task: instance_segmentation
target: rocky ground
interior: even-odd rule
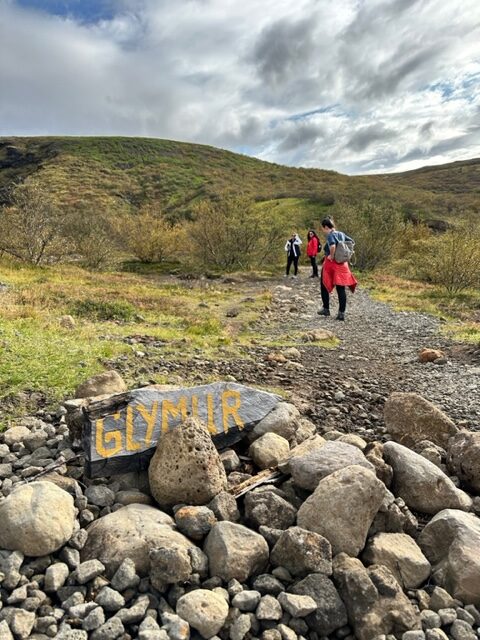
[[[480,403],[478,350],[457,347],[440,336],[438,320],[419,314],[396,313],[359,290],[350,300],[345,324],[331,318],[318,317],[318,282],[302,279],[273,283],[273,302],[258,323],[259,342],[239,362],[210,362],[199,355],[187,364],[169,363],[171,375],[199,382],[211,377],[284,390],[287,398],[238,446],[218,454],[201,424],[193,420],[163,436],[148,472],[88,480],[83,473],[82,442],[71,438],[65,409],[24,418],[0,436],[0,639],[186,640],[190,637],[229,640],[336,640],[473,640],[480,637]],[[241,493],[241,484],[267,468],[277,469],[275,482]],[[437,363],[419,363],[418,351],[426,346],[446,353]],[[324,330],[333,332],[340,342],[333,348],[320,348],[316,341]]]

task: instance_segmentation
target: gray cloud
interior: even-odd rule
[[[412,168],[423,163],[442,162],[480,154],[479,123],[480,103],[480,4],[475,0],[369,0],[337,0],[334,8],[328,0],[236,0],[108,0],[116,14],[96,21],[68,19],[18,7],[15,0],[0,0],[0,135],[78,134],[83,135],[115,134],[160,137],[211,144],[287,164],[325,167],[349,173]]]
[[[398,135],[398,133],[392,129],[387,129],[383,123],[376,123],[359,129],[354,133],[348,142],[347,147],[356,152],[360,152],[365,150],[375,142],[380,141],[385,141],[395,139]]]

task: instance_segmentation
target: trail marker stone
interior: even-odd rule
[[[92,401],[84,408],[83,440],[86,458],[86,473],[90,478],[145,469],[162,434],[181,425],[189,415],[194,415],[206,423],[215,445],[219,449],[229,446],[242,438],[244,433],[252,429],[276,407],[281,400],[278,396],[231,382],[218,382],[211,384],[188,388],[159,389],[154,387],[148,387],[112,396],[107,399]]]

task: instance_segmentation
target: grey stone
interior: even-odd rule
[[[263,574],[256,577],[253,582],[253,588],[261,593],[262,595],[269,594],[276,596],[280,593],[285,590],[285,588],[281,581],[274,576],[269,574]]]
[[[190,636],[190,628],[188,623],[175,614],[166,612],[162,614],[162,622],[169,636],[170,640],[188,640]]]
[[[93,631],[90,637],[90,640],[114,640],[120,636],[124,633],[124,627],[121,621],[118,617],[113,617],[97,629]]]
[[[313,598],[307,595],[298,595],[281,592],[278,597],[278,601],[284,610],[293,617],[304,617],[314,612],[317,608],[317,604]]]
[[[99,560],[93,559],[81,563],[76,569],[74,573],[75,580],[82,585],[92,580],[96,577],[103,574],[105,571],[105,566]]]
[[[150,560],[149,553],[150,549],[159,546],[167,546],[174,544],[188,548],[194,545],[186,538],[172,528],[173,522],[172,518],[158,509],[145,505],[133,504],[122,508],[115,512],[100,518],[90,525],[88,529],[88,539],[81,553],[83,560],[97,558],[105,565],[107,576],[112,576],[124,560],[129,557],[134,561],[137,574],[141,577],[147,575],[150,569]]]
[[[387,566],[400,584],[407,589],[417,588],[427,580],[430,575],[431,568],[430,564],[415,541],[410,536],[400,533],[379,533],[370,539],[361,558],[367,564],[381,564]]]
[[[249,454],[258,468],[263,469],[277,467],[279,463],[285,460],[289,456],[290,449],[288,440],[281,436],[275,433],[267,432],[251,444],[249,450]]]
[[[111,586],[118,591],[123,591],[129,588],[135,588],[141,580],[136,573],[134,561],[129,558],[125,558],[116,571],[111,581]]]
[[[196,505],[207,504],[216,495],[227,488],[227,479],[225,470],[209,433],[206,425],[193,417],[189,417],[179,427],[163,434],[158,442],[156,450],[149,466],[150,491],[159,505],[173,505],[181,503]]]
[[[248,523],[257,528],[263,525],[278,529],[286,529],[294,524],[296,516],[296,510],[290,503],[280,496],[271,488],[260,488],[247,493],[245,497],[245,517]]]
[[[187,581],[193,572],[192,567],[191,560],[188,549],[183,546],[175,545],[161,546],[150,550],[150,562],[151,566],[150,573],[150,579],[154,587],[160,591],[162,591],[165,585],[168,584]]]
[[[473,515],[459,510],[447,509],[438,513],[425,527],[418,538],[418,542],[422,550],[432,565],[432,572],[435,582],[446,589],[446,591],[466,604],[480,604],[480,558],[478,551],[480,544],[480,519]]]
[[[241,525],[225,521],[216,523],[212,528],[205,541],[204,550],[209,560],[209,570],[211,576],[218,576],[227,581],[234,577],[243,583],[250,576],[260,572],[267,565],[269,553],[268,546],[263,537]]]
[[[452,420],[430,402],[415,393],[394,392],[389,396],[384,406],[384,417],[387,430],[396,441],[408,447],[412,447],[423,440],[428,440],[443,447],[447,445],[448,439],[456,433],[457,429]]]
[[[237,608],[241,611],[254,612],[259,603],[261,598],[261,593],[255,590],[245,590],[235,595],[232,600],[232,606]]]
[[[225,521],[238,522],[240,515],[235,497],[226,491],[222,491],[214,497],[212,501],[207,505],[212,511],[218,521]]]
[[[75,514],[73,499],[69,494],[50,482],[38,481],[18,486],[0,505],[0,521],[3,525],[0,529],[0,548],[22,551],[25,555],[34,556],[42,556],[47,555],[59,549],[72,535],[74,530]]]
[[[255,613],[257,620],[279,621],[282,617],[282,609],[280,604],[276,598],[270,595],[264,595],[260,600]]]
[[[436,626],[446,626],[452,624],[457,618],[457,611],[453,608],[438,609],[438,615],[441,621],[441,624]]]
[[[394,494],[403,498],[410,509],[429,514],[435,514],[444,509],[459,509],[468,511],[472,505],[472,500],[467,494],[457,488],[449,478],[441,470],[428,460],[399,444],[392,442],[387,442],[384,446],[384,452],[385,460],[392,466],[394,473],[392,488]]]
[[[297,523],[300,527],[317,533],[325,537],[331,543],[333,556],[343,551],[354,557],[364,548],[369,528],[382,503],[386,490],[384,484],[378,480],[373,472],[363,466],[353,465],[341,469],[330,474],[321,480],[314,492],[303,504],[300,508],[297,515]],[[358,453],[362,454],[356,448],[351,447]]]
[[[121,376],[116,371],[113,370],[109,371],[105,371],[90,378],[78,386],[75,392],[74,396],[76,399],[99,396],[100,395],[110,395],[127,391],[127,387]]]
[[[285,567],[293,576],[304,576],[310,573],[315,572],[331,575],[332,571],[332,550],[329,541],[319,534],[299,527],[290,527],[281,534],[270,555],[270,561],[275,566]]]
[[[374,565],[366,569],[358,559],[349,557],[343,552],[335,557],[333,563],[334,579],[344,603],[348,611],[348,618],[358,640],[370,640],[374,637],[393,633],[395,637],[405,631],[421,629],[420,621],[415,609],[388,568],[382,565]]]
[[[296,485],[300,487],[311,491],[315,490],[321,480],[333,473],[346,467],[353,465],[358,465],[374,472],[374,467],[357,447],[343,442],[333,441],[328,441],[323,446],[314,448],[306,451],[303,455],[297,455],[289,460],[289,465],[293,480]]]
[[[303,595],[307,595],[313,598],[317,605],[317,610],[306,617],[306,621],[310,628],[315,631],[321,636],[327,636],[347,624],[347,612],[344,604],[332,581],[326,576],[322,574],[314,573],[308,576],[298,583],[291,587],[290,591],[295,594]]]
[[[175,522],[179,530],[190,539],[195,540],[202,540],[208,533],[217,520],[212,510],[205,506],[186,506],[179,509],[175,512]]]
[[[49,566],[45,573],[45,578],[44,587],[45,591],[50,592],[57,592],[65,583],[69,575],[70,571],[68,566],[65,563],[59,562]]]
[[[185,620],[205,638],[210,638],[219,632],[222,628],[228,615],[229,609],[228,604],[223,597],[211,591],[203,589],[196,589],[185,594],[177,601],[176,610],[177,614],[184,620]]]
[[[115,612],[122,608],[125,604],[125,600],[123,596],[117,591],[108,586],[104,586],[95,598],[95,602],[101,606],[105,611],[111,612]]]
[[[477,635],[472,628],[468,623],[462,620],[457,620],[451,625],[450,632],[451,635],[454,640],[477,640],[478,636]]]
[[[149,607],[149,600],[148,596],[140,595],[135,601],[133,605],[129,608],[124,608],[118,611],[115,617],[119,618],[124,624],[134,624],[140,622],[144,618]]]
[[[243,640],[246,634],[250,631],[251,627],[251,617],[247,614],[240,614],[235,620],[231,626],[229,632],[230,640]]]
[[[448,444],[447,461],[447,465],[452,473],[456,475],[465,486],[478,494],[480,493],[480,433],[465,431],[461,431],[449,440]]]
[[[5,607],[1,613],[2,617],[7,623],[10,630],[17,639],[23,640],[29,637],[35,622],[35,613],[23,610],[24,609],[9,607]]]
[[[430,629],[440,627],[442,623],[440,616],[436,612],[427,609],[420,612],[420,618],[422,625],[423,629]]]
[[[108,487],[104,485],[90,485],[85,491],[85,496],[89,503],[100,507],[104,507],[113,505],[115,501],[115,493]]]
[[[292,404],[284,402],[280,402],[273,410],[254,427],[253,436],[258,438],[266,433],[275,433],[283,437],[289,442],[294,439],[296,432],[300,425],[300,414],[297,408]]]
[[[97,629],[102,626],[105,622],[105,615],[103,610],[99,605],[89,613],[84,619],[82,623],[82,628],[87,631],[93,631]]]
[[[14,638],[6,621],[2,620],[1,622],[0,620],[0,638],[2,638],[2,640],[14,640]]]

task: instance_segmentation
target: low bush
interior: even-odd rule
[[[88,299],[76,301],[71,307],[70,312],[77,317],[82,317],[94,321],[109,321],[130,322],[138,320],[138,313],[134,306],[125,301],[117,301],[113,302]]]

